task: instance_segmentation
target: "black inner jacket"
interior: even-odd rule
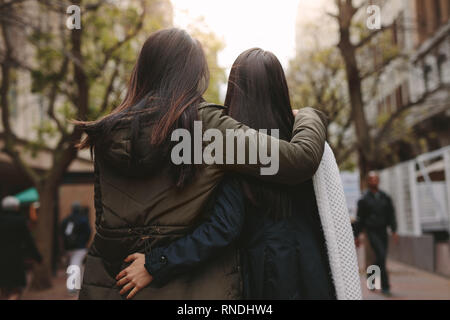
[[[262,216],[258,212],[262,206],[256,207],[246,200],[246,217],[240,241],[243,284],[243,298],[251,299],[335,299],[335,294],[327,254],[312,182],[310,180],[298,186],[298,192],[292,199],[292,212],[289,217],[282,219],[274,219],[269,216]]]

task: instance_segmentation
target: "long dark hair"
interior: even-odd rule
[[[239,55],[232,67],[229,78],[225,104],[228,108],[228,114],[235,119],[254,129],[279,129],[279,138],[287,141],[291,140],[294,121],[286,78],[282,67],[278,59],[273,53],[258,48],[254,48],[245,51]],[[263,183],[253,178],[246,178],[243,187],[246,196],[251,203],[275,218],[287,217],[291,211],[291,203],[290,199],[291,189],[285,186]]]
[[[172,131],[177,128],[184,128],[193,133],[193,125],[198,116],[196,106],[203,101],[202,96],[208,87],[209,79],[209,72],[206,58],[201,44],[190,36],[186,31],[175,28],[171,28],[155,32],[145,41],[131,75],[126,95],[122,103],[108,115],[99,120],[91,122],[76,122],[87,133],[87,137],[79,144],[79,148],[97,148],[105,143],[110,136],[111,131],[119,125],[129,124],[132,130],[131,137],[132,150],[139,135],[138,132],[143,125],[148,125],[150,117],[152,124],[149,136],[149,143],[154,147],[164,147],[164,150],[168,150],[167,146]],[[183,186],[195,173],[195,165],[173,165],[172,172],[178,186]]]

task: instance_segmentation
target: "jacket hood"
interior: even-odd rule
[[[104,145],[96,148],[95,157],[103,160],[104,164],[110,167],[114,170],[126,176],[147,176],[159,171],[167,159],[167,146],[152,146],[150,142],[151,127],[140,129],[137,137],[133,140],[131,127],[116,129],[111,132],[108,140]]]
[[[95,144],[95,155],[97,159],[103,160],[104,164],[125,176],[147,176],[160,170],[167,161],[170,154],[168,153],[169,147],[167,143],[160,146],[151,145],[150,141],[153,127],[158,120],[158,113],[145,107],[145,99],[133,107],[128,110],[131,111],[123,115],[119,114],[114,125],[111,130],[103,129],[104,131],[100,133],[101,139]]]

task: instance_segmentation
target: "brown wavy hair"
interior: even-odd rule
[[[209,72],[206,58],[202,47],[198,40],[191,37],[186,31],[175,28],[171,28],[155,32],[148,37],[143,46],[132,72],[126,95],[122,103],[109,114],[96,121],[80,121],[75,123],[88,134],[79,144],[78,148],[100,148],[109,139],[111,131],[119,125],[130,125],[132,131],[131,135],[132,139],[131,144],[134,145],[139,135],[139,130],[149,116],[153,117],[151,131],[149,135],[149,144],[156,148],[169,143],[170,134],[174,129],[181,128],[188,129],[193,135],[193,123],[198,118],[197,105],[203,101],[202,96],[206,90],[209,82]],[[177,186],[182,186],[195,172],[195,167],[191,165],[173,166]]]

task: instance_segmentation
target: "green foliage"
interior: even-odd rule
[[[294,108],[300,108],[309,106],[323,111],[329,118],[329,141],[336,154],[338,161],[342,168],[353,168],[355,165],[355,160],[350,151],[354,143],[351,133],[351,120],[350,122],[351,110],[346,83],[346,76],[342,59],[336,47],[325,47],[299,53],[295,58],[290,61],[287,77],[290,91],[292,104]]]
[[[86,119],[94,120],[110,112],[123,99],[130,74],[143,43],[153,31],[171,26],[172,15],[170,0],[131,0],[126,2],[105,2],[92,9],[87,9],[88,5],[99,4],[98,0],[81,0],[81,31],[69,30],[65,24],[68,16],[65,11],[59,9],[71,4],[69,0],[64,0],[62,4],[56,9],[43,2],[38,5],[38,20],[32,23],[38,27],[29,28],[27,41],[32,53],[32,64],[30,69],[31,85],[28,89],[44,103],[44,113],[49,113],[41,119],[36,119],[36,123],[29,130],[30,141],[26,147],[35,156],[40,149],[57,146],[59,139],[71,133],[73,128],[71,120],[79,118],[80,87],[75,77],[75,66],[81,66],[86,78],[86,85],[88,93],[88,105]],[[210,86],[204,97],[210,102],[220,103],[220,89],[226,80],[225,70],[218,65],[218,54],[224,47],[223,41],[207,28],[197,24],[188,31],[203,44],[210,69]],[[73,40],[74,32],[81,32],[81,57],[75,57],[73,53]]]
[[[49,104],[47,108],[53,108],[56,119],[58,119],[65,131],[71,128],[70,120],[77,117],[78,89],[74,74],[73,63],[81,63],[86,76],[89,93],[89,102],[87,119],[94,120],[108,112],[116,105],[122,96],[132,68],[143,42],[151,32],[169,25],[173,13],[154,9],[160,8],[160,4],[170,0],[132,0],[126,3],[111,2],[102,4],[94,10],[83,10],[89,5],[99,3],[95,0],[85,0],[81,2],[82,9],[81,20],[81,50],[82,54],[81,61],[76,61],[72,54],[71,39],[73,31],[66,28],[65,23],[67,16],[64,11],[58,12],[51,10],[43,2],[39,7],[41,19],[56,22],[48,24],[40,24],[40,28],[34,28],[29,34],[28,41],[34,49],[34,58],[36,67],[30,72],[32,80],[31,92],[44,97]],[[37,140],[33,142],[32,148],[36,149],[43,146],[51,131],[52,139],[47,141],[55,141],[55,137],[62,134],[54,119],[49,118],[32,129],[36,131]],[[56,87],[55,105],[50,104]],[[144,14],[144,4],[146,9]]]

